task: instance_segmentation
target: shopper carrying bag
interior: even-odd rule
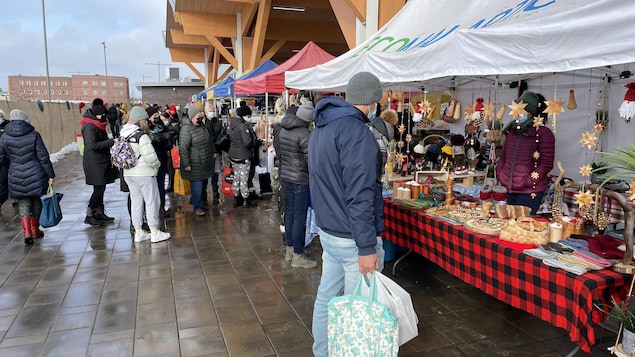
[[[377,273],[368,275],[361,275],[354,291],[351,295],[338,296],[331,299],[328,304],[328,352],[329,356],[348,357],[397,357],[399,348],[399,338],[397,321],[388,307],[377,301]],[[366,283],[366,279],[370,280],[370,297],[361,296],[361,286]]]
[[[48,184],[47,194],[41,197],[42,207],[40,215],[40,220],[39,222],[42,227],[47,228],[55,226],[62,220],[62,213],[61,209],[60,202],[63,196],[63,193],[56,193],[53,184]]]

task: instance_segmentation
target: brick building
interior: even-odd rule
[[[118,76],[86,75],[73,75],[70,77],[50,77],[51,100],[60,101],[82,101],[89,102],[96,97],[100,97],[106,102],[112,103],[129,102],[130,98],[128,78]],[[48,100],[48,87],[46,81],[46,76],[8,76],[8,86],[9,98],[13,100],[23,99],[30,100]]]
[[[166,82],[152,82],[136,83],[135,87],[142,92],[142,101],[145,102],[162,105],[173,103],[180,104],[182,105],[190,101],[190,98],[200,92],[204,89],[204,84],[200,81],[191,82],[177,81],[168,81]]]

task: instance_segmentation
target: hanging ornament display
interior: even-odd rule
[[[582,136],[581,140],[579,141],[582,145],[582,147],[587,146],[588,149],[592,149],[591,148],[596,146],[596,140],[599,139],[595,136],[595,132],[591,133],[587,131],[588,132],[583,133]]]
[[[511,110],[509,114],[510,115],[511,115],[513,119],[517,119],[523,114],[527,114],[527,111],[524,109],[527,105],[527,103],[523,103],[522,99],[518,103],[514,102],[513,101],[509,107]]]
[[[572,88],[569,92],[569,97],[567,107],[569,110],[573,110],[577,108],[577,105],[575,97],[574,91]]]
[[[483,118],[488,121],[494,118],[495,104],[490,102],[489,99],[483,106]]]
[[[549,116],[550,115],[558,116],[565,111],[562,107],[564,103],[560,97],[557,101],[552,98],[551,97],[548,101],[544,102],[547,106],[544,111],[545,114],[546,112]]]
[[[600,124],[601,123],[596,123],[594,126],[594,131],[596,132],[600,132],[604,130],[604,125]]]
[[[619,110],[620,117],[624,119],[626,123],[630,123],[632,117],[635,116],[635,82],[631,82],[625,85],[625,87],[628,88],[624,98],[624,101],[620,107]]]
[[[473,106],[471,105],[473,104],[470,104],[465,108],[464,113],[464,119],[468,121],[472,120],[472,117],[475,111]]]

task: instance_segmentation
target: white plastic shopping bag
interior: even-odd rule
[[[388,277],[377,271],[374,274],[376,278],[377,301],[386,306],[390,309],[394,317],[397,319],[399,331],[399,345],[401,346],[418,335],[418,318],[415,312],[410,294],[398,284]],[[366,284],[362,284],[362,288],[361,295],[368,297],[370,294],[370,289]]]

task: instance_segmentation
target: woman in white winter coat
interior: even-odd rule
[[[140,107],[134,107],[131,111],[127,122],[120,131],[120,140],[127,140],[138,159],[138,163],[134,167],[124,170],[124,177],[129,189],[131,204],[131,217],[135,232],[134,242],[141,242],[149,239],[152,243],[164,241],[170,238],[170,233],[159,231],[159,217],[160,199],[158,186],[156,178],[160,163],[153,146],[150,138],[145,131],[141,129],[142,122],[148,119],[148,113]],[[142,229],[144,209],[144,203],[147,222],[151,232],[150,235]],[[145,125],[146,131],[149,125]]]

